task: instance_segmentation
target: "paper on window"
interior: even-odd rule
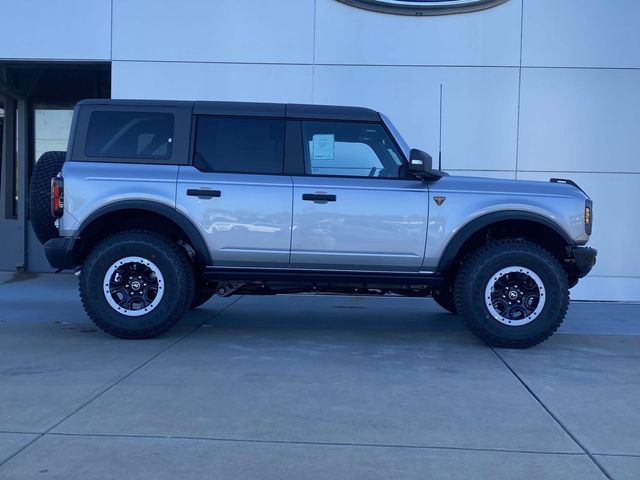
[[[334,134],[315,134],[312,138],[312,151],[313,149],[312,155],[314,160],[334,160],[334,144],[335,146]]]

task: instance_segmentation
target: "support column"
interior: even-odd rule
[[[19,271],[25,271],[27,265],[28,251],[28,234],[27,230],[28,226],[27,196],[29,180],[29,145],[28,136],[29,128],[28,101],[23,99],[17,102],[18,106],[17,125],[17,146],[18,188],[18,198],[17,211],[18,227],[21,233],[21,242],[20,263],[15,267]]]
[[[15,176],[14,164],[15,152],[15,113],[16,103],[13,98],[6,96],[4,103],[5,107],[4,120],[4,130],[2,146],[2,163],[0,166],[1,170],[0,199],[0,219],[8,219],[13,218],[13,188]]]

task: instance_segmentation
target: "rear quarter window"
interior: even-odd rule
[[[174,133],[174,116],[169,113],[121,111],[93,111],[90,116],[88,126],[84,153],[88,157],[102,157],[109,158],[162,160],[170,157],[172,152]]]

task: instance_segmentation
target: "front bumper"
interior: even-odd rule
[[[76,237],[60,237],[48,240],[44,245],[45,254],[50,265],[56,269],[72,269],[77,266],[75,260],[74,249],[77,239]]]
[[[596,263],[597,250],[590,247],[571,247],[571,256],[574,260],[574,267],[578,278],[582,278],[588,274]]]

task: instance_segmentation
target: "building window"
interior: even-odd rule
[[[44,106],[35,106],[33,112],[34,131],[33,135],[34,147],[34,159],[36,163],[43,153],[50,151],[66,151],[70,132],[73,115],[73,107],[67,108],[51,108]]]
[[[196,147],[194,163],[197,168],[204,171],[236,173],[282,174],[284,162],[284,143],[285,121],[278,119],[264,119],[213,117],[203,117],[198,118],[196,137]]]

